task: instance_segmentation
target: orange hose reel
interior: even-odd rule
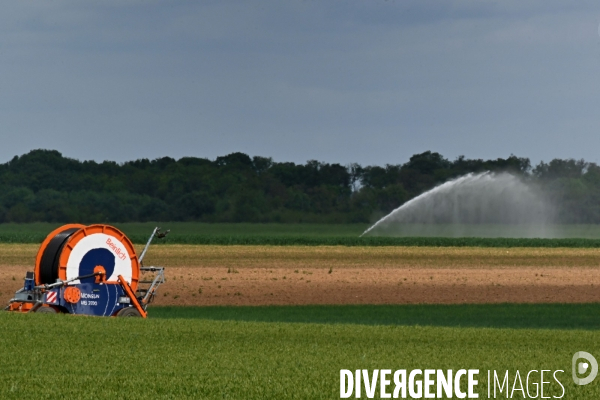
[[[122,275],[133,291],[137,290],[140,273],[140,265],[133,245],[129,239],[118,229],[108,225],[94,225],[86,226],[78,224],[69,224],[61,227],[50,233],[41,245],[36,258],[36,263],[34,272],[36,285],[54,283],[58,279],[65,281],[72,278],[96,272],[101,268],[104,270],[104,275],[97,275],[98,283],[118,284],[118,276]]]

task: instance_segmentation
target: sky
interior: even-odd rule
[[[528,157],[535,163],[556,158],[575,158],[600,163],[600,4],[591,1],[521,0],[486,1],[368,0],[137,1],[131,0],[73,1],[7,1],[0,16],[0,163],[38,148],[56,149],[69,158],[121,162],[142,158],[194,156],[213,159],[236,151],[299,163],[314,159],[329,163],[377,165],[405,163],[412,154],[432,150],[452,160],[461,155],[471,158]]]

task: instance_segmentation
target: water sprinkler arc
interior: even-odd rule
[[[434,191],[438,190],[444,187],[455,185],[457,183],[465,180],[475,175],[474,173],[470,173],[452,180],[448,181],[433,188],[412,199],[398,207],[388,214],[380,219],[374,224],[362,233],[359,237],[362,237],[378,226],[386,220],[391,217],[400,210],[409,207]],[[479,174],[476,175],[483,176],[488,174],[491,172],[487,171]]]
[[[375,230],[380,234],[394,236],[407,228],[410,230],[424,225],[435,226],[453,226],[455,230],[462,230],[461,226],[494,224],[527,226],[532,233],[536,226],[542,229],[553,219],[553,208],[536,186],[528,183],[520,177],[506,172],[493,172],[488,171],[480,173],[470,173],[451,180],[437,186],[410,200],[383,217],[362,233],[360,237],[370,234]]]

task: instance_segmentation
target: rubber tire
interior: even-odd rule
[[[126,307],[117,312],[116,316],[119,317],[141,317],[141,315],[138,310],[134,307]]]
[[[48,314],[57,314],[57,311],[52,307],[46,307],[42,306],[35,311],[35,313]]]

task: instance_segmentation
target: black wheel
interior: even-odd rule
[[[141,315],[135,307],[128,307],[120,310],[116,315],[118,317],[141,317]]]
[[[52,307],[46,307],[42,306],[35,311],[36,313],[49,314],[55,314],[58,312]]]

